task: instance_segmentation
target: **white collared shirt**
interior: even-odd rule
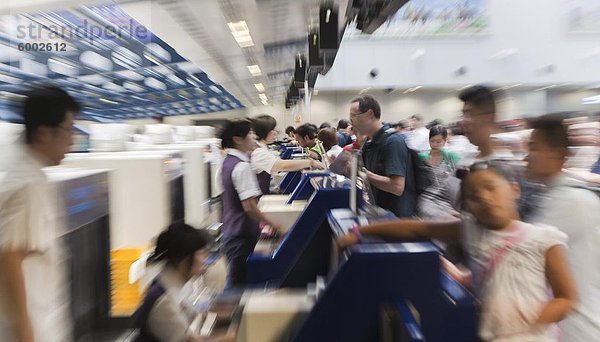
[[[25,285],[28,312],[36,341],[63,341],[70,340],[71,324],[71,317],[69,313],[69,305],[68,286],[63,261],[65,257],[59,241],[59,223],[65,211],[57,202],[58,196],[56,189],[49,184],[42,170],[43,166],[26,146],[19,144],[3,147],[3,157],[0,163],[0,250],[11,251],[22,251],[28,254],[22,262],[22,269]],[[15,318],[14,308],[10,307],[3,279],[4,274],[0,274],[0,341],[14,341]]]
[[[257,174],[258,174],[264,171],[272,175],[272,169],[274,164],[280,159],[269,150],[267,145],[261,142],[257,142],[258,147],[253,151],[250,160],[252,170]]]
[[[256,175],[251,169],[250,162],[248,155],[236,149],[230,148],[232,149],[228,149],[228,154],[237,157],[242,161],[233,168],[231,177],[235,188],[241,201],[254,197],[258,197],[262,195],[262,191],[260,189]]]

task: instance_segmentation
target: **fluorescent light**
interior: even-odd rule
[[[582,99],[581,103],[584,105],[596,104],[600,104],[600,95],[595,95],[597,96],[586,97]]]
[[[260,67],[257,65],[250,65],[248,66],[247,66],[249,71],[252,75],[253,76],[260,76],[262,73]]]
[[[23,82],[23,80],[3,73],[0,73],[0,81],[13,84],[19,84]]]
[[[250,30],[249,29],[246,22],[242,20],[243,21],[235,22],[230,22],[227,24],[231,32],[247,32]]]
[[[254,84],[255,88],[260,92],[265,92],[265,88],[263,84],[261,83],[258,83]]]
[[[557,85],[551,85],[547,86],[533,90],[537,92],[538,91],[540,91],[553,88],[557,87]]]
[[[404,91],[403,94],[405,94],[413,92],[423,87],[421,86],[414,86],[416,87],[409,88]]]
[[[517,84],[501,87],[493,90],[493,91],[506,90],[522,85],[522,83],[517,83]]]
[[[413,61],[415,61],[419,59],[425,55],[425,50],[423,49],[418,49],[411,55],[410,59]]]
[[[234,38],[240,47],[248,47],[255,46],[250,35],[249,28],[244,20],[237,22],[231,22],[227,24]]]
[[[600,88],[600,83],[596,84],[594,84],[586,88],[589,89],[595,89]]]
[[[261,93],[260,95],[259,93],[259,98],[264,101],[267,101],[268,100],[267,96],[263,93]]]
[[[244,48],[246,47],[250,47],[254,46],[254,44],[251,37],[249,35],[238,39],[237,37],[236,40],[236,41],[240,47]]]
[[[155,64],[160,65],[162,64],[162,62],[150,54],[151,53],[144,52],[143,55],[146,59]]]
[[[119,102],[114,101],[104,98],[99,98],[99,102],[100,101],[112,104],[119,104]]]

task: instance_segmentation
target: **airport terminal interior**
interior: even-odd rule
[[[10,0],[0,3],[0,342],[125,341],[386,341],[600,341],[600,0]]]

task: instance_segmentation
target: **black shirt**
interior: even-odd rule
[[[390,129],[390,125],[384,125],[372,139],[366,143],[363,149],[363,161],[366,169],[378,175],[385,176],[400,176],[405,178],[405,185],[403,194],[399,196],[372,186],[373,195],[375,200],[375,204],[394,213],[398,217],[411,217],[415,215],[416,203],[417,197],[415,187],[414,168],[404,136],[396,133],[385,133]]]

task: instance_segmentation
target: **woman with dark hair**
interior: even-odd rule
[[[459,158],[457,154],[445,150],[444,147],[446,143],[448,135],[447,130],[444,126],[436,125],[429,130],[429,142],[431,149],[430,151],[418,154],[420,158],[433,168],[433,185],[420,195],[417,204],[417,212],[421,218],[438,218],[448,216],[453,216],[457,214],[456,208],[453,208],[452,203],[451,196],[448,196],[451,187],[449,183],[454,180],[453,175],[455,171]]]
[[[252,119],[254,130],[258,138],[257,147],[252,153],[251,158],[251,166],[253,170],[257,175],[259,186],[263,194],[270,194],[270,189],[271,175],[279,172],[296,171],[309,168],[323,169],[323,165],[319,161],[310,159],[298,160],[283,160],[274,154],[269,150],[268,146],[274,142],[276,137],[276,133],[275,128],[277,124],[276,119],[269,115],[261,115]]]
[[[257,148],[256,134],[252,130],[252,124],[250,120],[227,121],[220,135],[223,148],[227,150],[227,155],[224,160],[221,171],[221,181],[223,190],[222,197],[222,204],[223,212],[222,219],[223,225],[221,243],[223,251],[227,257],[228,263],[227,288],[243,285],[246,283],[246,261],[254,249],[260,235],[259,223],[263,222],[269,225],[273,231],[278,232],[280,228],[268,219],[258,208],[258,199],[262,194],[258,184],[256,174],[251,170],[249,154]]]
[[[293,142],[295,138],[294,134],[295,132],[295,128],[292,126],[288,126],[285,130],[285,136],[283,139],[284,141],[289,142]]]
[[[420,157],[428,163],[431,166],[435,168],[443,164],[447,171],[451,173],[455,170],[456,165],[459,160],[459,156],[454,153],[446,151],[444,148],[448,138],[448,133],[446,128],[441,125],[435,125],[429,129],[429,144],[432,150],[420,154]]]
[[[213,244],[213,238],[204,230],[198,230],[184,223],[178,222],[171,225],[157,237],[155,250],[148,259],[148,263],[156,264],[163,263],[163,269],[153,281],[147,292],[145,299],[134,315],[135,325],[140,330],[136,341],[141,342],[166,341],[199,341],[201,337],[195,335],[188,329],[195,317],[195,311],[183,298],[182,290],[188,281],[205,273],[207,266],[211,264],[210,249]]]

